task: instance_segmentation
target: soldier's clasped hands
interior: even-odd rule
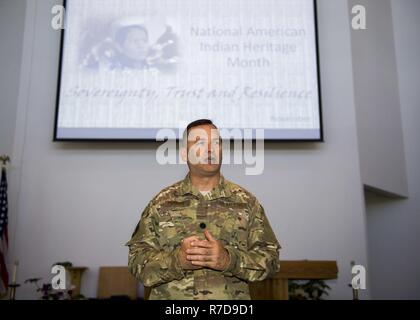
[[[221,242],[214,238],[209,231],[205,228],[204,233],[207,240],[193,239],[190,243],[190,247],[186,251],[187,255],[186,258],[193,266],[210,268],[215,270],[222,271],[226,269],[230,263],[230,259],[228,251],[224,247]]]

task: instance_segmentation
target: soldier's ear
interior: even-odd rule
[[[182,146],[181,149],[181,157],[183,162],[186,163],[187,161],[187,155],[188,153],[187,148],[186,146]]]

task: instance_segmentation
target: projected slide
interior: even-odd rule
[[[56,140],[77,139],[155,139],[157,131],[163,128],[179,129],[195,119],[208,118],[224,129],[263,129],[266,140],[321,140],[321,127],[314,0],[70,0],[66,1],[66,22],[62,50],[55,135]]]

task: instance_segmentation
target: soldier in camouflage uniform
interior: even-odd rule
[[[255,197],[245,189],[227,180],[220,174],[221,158],[221,140],[217,129],[210,120],[198,120],[188,126],[184,135],[184,141],[188,140],[186,148],[183,152],[183,158],[187,161],[190,171],[183,181],[178,182],[162,190],[146,207],[128,245],[129,249],[129,268],[132,274],[147,287],[152,287],[150,299],[250,299],[248,282],[262,280],[279,272],[279,252],[280,246],[269,224],[263,208]],[[200,146],[204,146],[205,151],[201,152]]]

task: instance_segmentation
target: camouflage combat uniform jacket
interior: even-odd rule
[[[262,280],[277,273],[279,269],[279,252],[280,246],[272,230],[262,207],[253,195],[241,187],[221,177],[218,186],[204,196],[191,183],[188,174],[184,180],[162,190],[146,207],[130,241],[126,244],[129,248],[129,268],[132,274],[147,287],[152,287],[150,299],[250,299],[248,286],[248,282]],[[204,224],[213,236],[224,244],[230,256],[230,265],[223,271],[218,271],[207,268],[196,270],[182,270],[178,259],[179,245],[182,239],[192,235],[205,239],[202,228]]]

